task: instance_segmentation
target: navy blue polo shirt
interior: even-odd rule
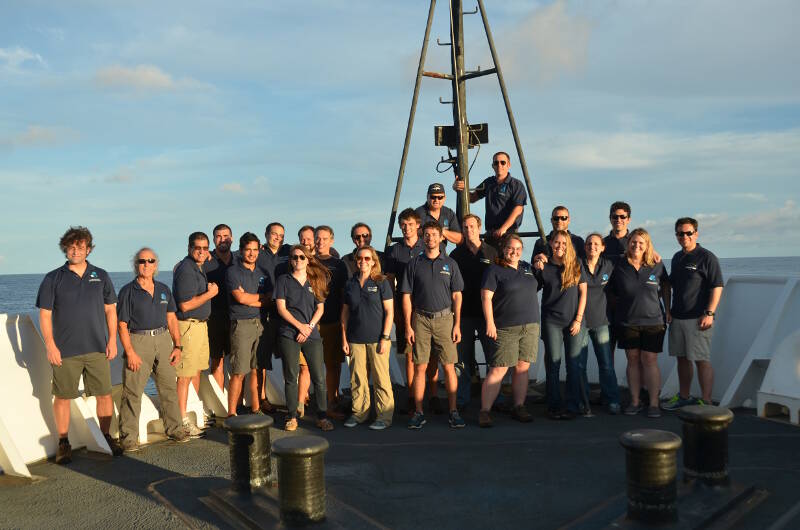
[[[699,318],[707,308],[711,290],[717,287],[722,287],[724,283],[719,261],[713,253],[697,244],[692,252],[687,253],[682,250],[674,255],[671,262],[671,272],[669,276],[672,292],[672,306],[671,313],[673,318],[682,319],[688,319]]]
[[[370,344],[377,343],[383,333],[383,327],[385,315],[383,302],[394,298],[390,282],[385,278],[377,283],[369,277],[362,288],[358,276],[353,276],[346,282],[344,294],[344,304],[348,306],[349,314],[346,331],[348,342],[359,344]]]
[[[537,292],[539,288],[539,281],[529,263],[520,261],[516,270],[512,267],[494,264],[488,268],[482,280],[481,288],[493,292],[492,307],[494,320],[496,328],[505,328],[539,322],[540,318],[537,296]]]
[[[280,246],[277,252],[273,252],[268,245],[262,245],[259,251],[256,263],[256,268],[260,269],[262,272],[270,277],[271,285],[275,285],[276,276],[276,268],[279,264],[288,262],[290,246],[285,244]]]
[[[173,275],[173,289],[176,302],[179,304],[187,301],[198,295],[204,294],[208,289],[208,281],[205,272],[201,269],[189,255],[177,265]],[[198,320],[207,320],[211,313],[211,300],[192,310],[184,312],[179,310],[176,315],[179,320],[197,319]]]
[[[235,264],[228,268],[226,275],[226,289],[228,296],[230,314],[230,320],[239,320],[256,318],[260,317],[260,307],[253,307],[241,304],[236,301],[231,294],[232,291],[237,289],[241,286],[246,293],[255,294],[262,294],[270,292],[271,288],[269,277],[256,267],[253,271],[248,270],[239,260]]]
[[[535,256],[543,252],[548,258],[552,258],[552,249],[549,244],[553,235],[552,230],[546,237],[547,244],[540,239],[536,240],[533,251],[531,260],[532,262]],[[583,238],[568,231],[573,247],[578,258],[585,258],[585,244]]]
[[[487,232],[499,228],[508,218],[515,207],[527,205],[527,193],[522,182],[512,177],[510,172],[503,183],[499,183],[495,175],[487,178],[474,190],[479,198],[485,198],[485,225]],[[523,213],[520,213],[507,232],[517,231],[523,220]]]
[[[620,260],[624,260],[631,233],[629,229],[625,236],[618,238],[614,236],[613,232],[609,232],[607,236],[603,238],[603,243],[605,247],[602,256],[611,260],[613,264],[617,264]]]
[[[236,263],[237,256],[231,253],[231,261],[227,264],[216,256],[215,252],[211,251],[211,260],[206,261],[203,265],[204,272],[209,283],[216,283],[219,289],[218,294],[210,300],[211,309],[209,318],[226,320],[229,319],[229,315],[228,296],[225,283],[225,279],[228,268]]]
[[[320,322],[326,324],[335,323],[340,321],[344,286],[348,278],[347,269],[344,263],[341,259],[330,256],[327,258],[318,260],[329,269],[331,275],[328,284],[328,295],[324,302],[324,312]]]
[[[457,262],[448,256],[440,254],[435,259],[429,259],[424,253],[410,260],[405,269],[400,286],[400,292],[411,294],[413,308],[428,312],[437,312],[452,308],[452,293],[463,291],[464,283]]]
[[[421,220],[420,227],[424,226],[428,222],[432,221],[437,223],[444,229],[461,232],[461,227],[457,217],[454,211],[446,206],[442,206],[439,215],[438,220],[431,215],[427,202],[414,210],[420,216]],[[448,241],[443,237],[440,246],[440,252],[445,252]]]
[[[485,272],[495,261],[498,252],[491,245],[481,243],[477,253],[473,254],[466,244],[462,243],[449,254],[457,263],[464,282],[464,289],[462,295],[461,315],[467,317],[483,318],[482,306],[480,297],[481,283]]]
[[[638,271],[625,259],[617,263],[612,273],[609,283],[609,287],[616,297],[615,316],[614,320],[616,324],[626,326],[655,326],[664,324],[664,316],[660,299],[660,287],[662,282],[669,281],[663,262],[655,263],[652,268],[642,265]]]
[[[608,318],[607,295],[606,291],[614,266],[610,259],[603,258],[601,255],[598,259],[593,273],[589,271],[586,260],[582,260],[582,265],[587,282],[587,298],[583,321],[587,328],[594,328],[609,324]]]
[[[278,277],[274,292],[274,300],[285,300],[286,308],[292,316],[300,322],[306,324],[310,323],[318,304],[322,302],[317,300],[308,279],[302,286],[292,274],[286,274]],[[282,318],[279,327],[279,335],[294,340],[297,336],[298,330]],[[308,339],[321,339],[318,326],[316,326]]]
[[[67,263],[47,274],[40,285],[35,307],[52,311],[53,334],[56,345],[61,352],[62,358],[97,352],[105,352],[108,341],[108,326],[105,314],[105,305],[116,304],[117,298],[112,282],[106,271],[92,265],[87,260],[87,267],[82,277],[69,269]]]
[[[166,285],[158,281],[154,281],[154,291],[152,296],[135,279],[120,289],[117,308],[118,320],[127,323],[129,331],[142,330],[150,330],[167,326],[167,312],[176,312],[177,308],[172,294]]]
[[[401,241],[391,246],[388,250],[385,255],[386,272],[394,275],[399,286],[405,271],[406,266],[411,259],[424,253],[424,248],[422,239],[418,238],[415,244],[410,247],[406,245],[405,241]]]
[[[563,265],[557,265],[551,262],[547,262],[539,273],[542,290],[542,319],[544,323],[563,327],[567,326],[576,319],[580,294],[578,290],[578,285],[574,285],[562,291],[561,274],[563,270]],[[583,283],[587,281],[582,268],[579,283]]]

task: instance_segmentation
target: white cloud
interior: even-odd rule
[[[234,182],[229,182],[231,183],[226,183],[222,185],[220,189],[223,191],[233,193],[242,194],[245,192],[244,188],[240,183]]]
[[[11,48],[0,48],[0,68],[10,71],[17,71],[26,63],[34,63],[45,67],[46,63],[40,54],[19,46]]]
[[[737,199],[741,199],[758,202],[767,202],[768,200],[766,196],[762,193],[748,192],[743,192],[741,193],[732,193],[730,197]]]
[[[55,145],[76,140],[79,136],[78,132],[69,128],[56,126],[34,125],[30,125],[23,131],[4,137],[0,137],[0,148],[31,147],[50,145]]]
[[[129,173],[125,172],[119,172],[108,176],[103,179],[105,183],[116,184],[123,184],[131,182],[133,180],[133,176]]]
[[[95,82],[103,88],[122,89],[131,89],[144,91],[151,90],[175,90],[199,88],[204,87],[203,83],[187,77],[177,79],[155,65],[141,64],[134,67],[127,67],[119,65],[114,65],[99,69],[95,75]]]

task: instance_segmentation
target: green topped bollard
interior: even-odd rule
[[[316,436],[288,436],[273,442],[272,453],[278,457],[278,487],[281,520],[288,525],[300,525],[323,521],[326,514],[326,495],[324,475],[324,456],[330,446],[326,439]]]
[[[620,443],[626,450],[626,470],[628,505],[627,518],[645,523],[661,523],[677,521],[677,487],[676,480],[677,474],[676,453],[681,446],[681,439],[676,434],[665,431],[649,429],[627,431],[620,438]]]
[[[684,449],[683,468],[684,483],[696,480],[700,483],[709,486],[726,486],[730,484],[730,480],[728,472],[728,428],[734,417],[733,413],[727,408],[712,406],[687,406],[680,409],[679,416],[683,424],[683,438],[685,445]]]
[[[254,489],[270,485],[274,481],[271,470],[271,448],[269,427],[273,425],[274,421],[270,416],[248,415],[228,417],[224,422],[224,428],[228,431],[231,474],[231,489],[239,493],[250,493]]]

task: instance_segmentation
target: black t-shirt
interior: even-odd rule
[[[482,306],[480,297],[481,283],[485,272],[494,262],[497,257],[497,252],[492,246],[482,243],[476,254],[472,253],[465,243],[457,246],[449,256],[456,261],[464,281],[464,286],[461,312],[461,316],[483,318]]]
[[[185,302],[198,295],[206,293],[208,289],[208,281],[205,273],[190,256],[186,256],[177,266],[174,272],[173,279],[173,290],[177,305],[178,304]],[[197,319],[198,320],[207,320],[211,313],[211,302],[207,301],[200,306],[192,310],[184,312],[179,310],[176,315],[179,320]]]
[[[444,229],[459,232],[461,231],[460,223],[454,211],[446,206],[442,206],[440,212],[438,220],[431,215],[427,203],[416,208],[415,212],[421,217],[420,227],[431,221],[436,222]],[[444,253],[446,249],[448,241],[443,237],[440,246],[440,252]]]
[[[522,182],[512,177],[510,172],[503,183],[498,183],[496,176],[489,176],[474,190],[479,198],[485,198],[485,227],[487,232],[497,229],[506,221],[515,207],[527,205],[527,193]],[[523,221],[523,213],[521,212],[507,232],[516,232]]]
[[[383,333],[383,326],[385,314],[383,302],[393,298],[393,293],[389,282],[386,278],[377,283],[369,277],[362,288],[358,276],[353,276],[346,283],[344,295],[344,304],[348,306],[349,314],[346,331],[348,342],[359,344],[370,344],[377,343]]]
[[[564,267],[550,262],[546,262],[543,270],[539,272],[540,282],[542,286],[542,319],[544,323],[565,327],[569,325],[577,316],[579,297],[578,285],[574,285],[562,291],[561,273]],[[586,282],[585,274],[582,269],[579,284]]]
[[[253,307],[241,304],[236,301],[231,294],[231,292],[241,286],[246,293],[253,294],[260,294],[269,293],[272,289],[269,277],[256,267],[252,272],[246,268],[240,261],[228,268],[226,276],[226,290],[228,294],[230,315],[230,320],[238,320],[256,318],[260,317],[261,307]]]
[[[539,281],[529,263],[521,261],[516,269],[511,267],[494,264],[489,267],[482,278],[481,289],[485,289],[493,292],[492,307],[494,320],[496,328],[504,328],[526,324],[540,322],[540,316],[537,297],[537,292],[539,288]]]
[[[440,254],[435,259],[429,259],[424,253],[410,260],[405,269],[402,281],[400,285],[400,292],[411,294],[413,308],[428,312],[437,312],[452,308],[452,293],[463,291],[464,283],[458,266],[454,260],[448,256]]]
[[[274,300],[285,300],[286,308],[291,315],[301,323],[306,324],[310,323],[318,304],[323,302],[316,299],[312,288],[308,280],[302,285],[290,274],[285,274],[278,277],[274,292]],[[279,328],[279,335],[294,340],[297,336],[298,330],[281,317]],[[321,339],[318,326],[316,326],[308,339]]]
[[[405,268],[408,263],[411,259],[424,253],[424,249],[422,239],[418,238],[415,244],[410,247],[406,245],[404,241],[397,242],[389,248],[385,255],[385,271],[394,275],[398,288],[404,274]]]
[[[604,325],[608,325],[608,312],[607,295],[606,291],[614,266],[611,261],[601,256],[596,264],[594,273],[589,271],[586,260],[582,260],[582,265],[587,282],[587,298],[583,322],[584,320],[586,328],[596,328]]]
[[[48,273],[40,284],[35,307],[52,311],[53,336],[56,345],[60,350],[62,358],[97,352],[105,352],[108,341],[108,327],[105,314],[105,305],[116,304],[117,298],[112,282],[106,271],[92,265],[88,262],[82,278],[68,268],[68,263]]]
[[[348,276],[346,267],[341,259],[330,256],[327,258],[318,260],[330,271],[330,279],[328,283],[328,295],[324,302],[325,306],[323,315],[320,322],[327,324],[340,322],[343,291]]]
[[[176,312],[177,308],[172,294],[166,285],[154,280],[154,291],[152,297],[135,279],[120,289],[117,309],[118,321],[127,323],[129,331],[144,330],[151,330],[167,326],[167,312]]]
[[[707,308],[711,290],[716,287],[722,287],[724,283],[719,261],[713,253],[697,244],[695,249],[688,254],[682,250],[674,255],[671,262],[671,272],[669,276],[672,292],[672,306],[671,313],[673,318],[682,319],[690,319],[699,318]]]
[[[211,259],[205,262],[203,268],[209,283],[216,283],[218,287],[218,294],[211,299],[211,310],[210,319],[214,319],[229,320],[228,295],[226,289],[225,281],[226,273],[229,267],[235,264],[237,257],[231,252],[231,262],[227,264],[216,256],[215,252],[211,252]]]
[[[543,243],[541,239],[537,239],[533,250],[531,262],[535,256],[543,252],[548,258],[552,258],[552,249],[549,244],[553,235],[552,230],[546,237],[547,243]],[[569,235],[576,254],[578,258],[585,258],[585,247],[583,238],[570,232]]]
[[[623,259],[616,264],[609,281],[609,288],[616,298],[615,315],[614,320],[615,324],[625,326],[655,326],[664,324],[664,316],[660,299],[660,287],[663,282],[668,282],[668,278],[663,262],[656,263],[651,267],[642,265],[638,271],[629,263],[627,259]]]
[[[628,245],[631,233],[629,230],[624,237],[618,238],[614,236],[613,232],[610,232],[607,236],[603,238],[603,243],[605,247],[602,256],[610,260],[615,265],[620,261],[625,259],[625,255]]]

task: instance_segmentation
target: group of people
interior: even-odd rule
[[[669,324],[670,353],[678,358],[680,392],[660,407],[668,409],[710,401],[713,374],[710,363],[712,323],[723,285],[718,259],[697,243],[698,221],[687,217],[676,220],[675,231],[681,250],[674,255],[669,276],[645,229],[628,230],[631,208],[622,201],[610,205],[610,234],[590,233],[585,240],[569,231],[570,212],[563,205],[552,209],[552,232],[535,243],[530,262],[523,261],[524,244],[517,234],[527,199],[523,184],[509,175],[510,157],[502,151],[493,156],[494,173],[468,194],[471,202],[485,199],[486,223],[472,213],[460,219],[445,205],[445,188],[439,183],[429,186],[425,205],[403,210],[397,219],[403,237],[383,253],[371,247],[372,231],[366,223],[356,223],[349,233],[356,248],[341,258],[333,247],[335,233],[329,225],[301,227],[296,245],[284,244],[285,228],[276,221],[266,226],[264,243],[251,231],[241,235],[237,251],[232,250],[233,232],[225,223],[214,227],[211,240],[203,231],[189,235],[187,256],[174,268],[172,289],[155,279],[160,261],[152,248],[140,248],[132,259],[135,278],[116,294],[107,273],[86,261],[93,247],[92,234],[84,227],[71,227],[59,241],[68,262],[45,276],[37,298],[43,337],[53,372],[54,411],[59,438],[56,462],[65,463],[72,457],[68,440],[69,400],[78,396],[78,379],[83,375],[86,394],[97,396],[97,415],[114,454],[138,450],[138,418],[144,386],[152,373],[158,391],[167,436],[180,443],[203,432],[186,414],[189,385],[199,388],[200,372],[208,370],[221,388],[224,384],[224,357],[229,358],[228,413],[272,413],[275,409],[268,399],[268,376],[273,357],[281,359],[287,410],[284,429],[294,431],[305,412],[312,383],[317,426],[325,431],[334,429],[333,418],[352,428],[368,420],[374,407],[373,431],[391,426],[396,404],[389,374],[392,325],[396,330],[396,351],[405,357],[411,430],[425,426],[424,400],[427,388],[430,410],[442,412],[436,392],[441,364],[451,428],[461,428],[476,369],[475,340],[481,341],[488,368],[481,387],[479,426],[492,426],[491,412],[508,369],[513,368],[511,416],[522,423],[533,420],[525,405],[530,364],[535,362],[541,337],[545,351],[547,416],[555,420],[590,413],[586,369],[589,341],[597,357],[602,398],[610,414],[642,412],[641,387],[647,389],[647,416],[658,417],[660,380],[657,359]],[[115,357],[118,333],[125,355],[119,441],[108,436],[113,408],[108,361]],[[617,346],[626,350],[630,402],[623,410],[612,357]],[[352,400],[345,414],[339,390],[341,364],[348,360]],[[696,365],[703,397],[695,399],[688,394]],[[566,395],[562,400],[559,378],[562,357],[567,370]],[[453,190],[463,190],[464,181],[455,179]]]

